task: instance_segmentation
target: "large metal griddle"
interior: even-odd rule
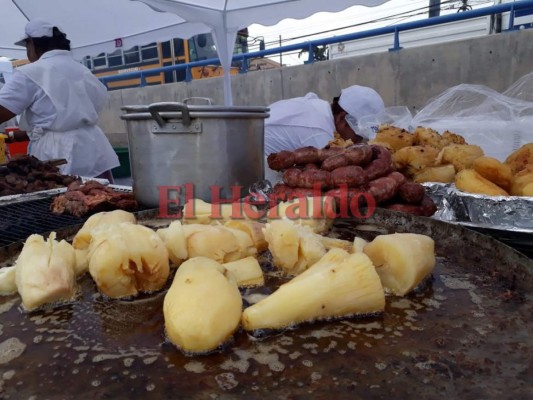
[[[532,358],[532,261],[498,241],[456,225],[379,209],[369,220],[337,222],[331,235],[350,239],[355,234],[370,239],[378,233],[409,232],[428,234],[436,240],[438,261],[433,277],[407,298],[387,297],[386,311],[382,316],[310,324],[259,340],[239,331],[232,343],[221,353],[204,356],[186,357],[164,339],[162,305],[165,291],[131,301],[111,301],[99,296],[89,276],[82,278],[80,300],[56,309],[25,314],[19,308],[19,296],[0,297],[0,343],[21,343],[26,346],[19,356],[0,366],[0,398],[25,398],[68,399],[81,398],[232,399],[238,396],[253,399],[275,398],[360,399],[410,398],[437,399],[447,398],[476,399],[531,398]],[[0,249],[0,264],[7,265],[15,259],[21,248],[20,242]],[[281,282],[274,274],[267,272],[267,288],[245,291],[244,298],[251,301],[251,294],[272,292]],[[154,227],[165,225],[170,221],[155,220],[153,212],[138,213],[144,224]],[[79,227],[60,230],[60,236],[71,237]],[[262,261],[266,271],[271,270],[266,256]]]

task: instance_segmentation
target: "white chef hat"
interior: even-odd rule
[[[15,43],[15,45],[22,46],[26,47],[26,40],[29,38],[53,37],[53,31],[54,25],[40,18],[36,18],[31,20],[26,24],[25,29],[25,37]]]
[[[358,125],[358,121],[361,117],[380,113],[384,111],[385,107],[383,100],[379,94],[374,89],[367,87],[356,85],[354,85],[342,90],[338,102],[339,105],[347,112],[346,121],[355,132]]]

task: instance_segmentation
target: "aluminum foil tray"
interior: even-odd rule
[[[454,184],[430,183],[424,183],[428,195],[436,202],[438,210],[434,218],[445,221],[466,223],[478,226],[499,229],[533,233],[533,197],[513,196],[489,196],[463,192],[457,189]]]
[[[489,235],[526,254],[533,258],[533,197],[505,196],[489,196],[463,192],[459,190],[452,184],[434,183],[424,183],[427,192],[437,205],[437,211],[432,218],[443,221],[461,225],[467,228]]]

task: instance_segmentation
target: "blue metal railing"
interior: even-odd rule
[[[283,53],[303,50],[307,50],[309,54],[308,63],[313,63],[314,59],[313,47],[390,34],[394,34],[393,47],[389,50],[394,51],[400,50],[400,32],[458,21],[508,12],[510,13],[508,30],[514,30],[514,11],[529,9],[533,10],[533,0],[523,0],[515,2],[502,4],[464,12],[404,23],[392,26],[383,27],[370,30],[320,39],[253,52],[235,55],[232,60],[241,62],[241,72],[247,72],[247,60]],[[192,80],[190,69],[194,67],[213,65],[221,65],[218,57],[206,60],[139,71],[123,73],[116,75],[101,77],[100,80],[104,83],[140,78],[140,87],[147,86],[146,77],[157,75],[161,73],[182,70],[186,71],[186,81]]]

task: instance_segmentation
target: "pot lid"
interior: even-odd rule
[[[161,110],[159,111],[181,111],[186,108],[190,113],[197,112],[233,112],[244,113],[248,112],[255,113],[268,112],[270,108],[261,106],[232,106],[214,105],[212,99],[201,97],[185,98],[182,102],[173,102],[153,103],[149,105],[127,105],[120,108],[127,113],[137,113],[150,112],[150,108],[156,108]]]
[[[120,108],[125,112],[120,118],[124,120],[139,120],[154,119],[162,126],[165,120],[174,119],[181,119],[184,124],[188,125],[192,118],[268,118],[269,107],[253,106],[228,106],[212,105],[209,99],[209,104],[197,105],[190,105],[186,103],[188,99],[183,102],[167,102],[153,103],[149,105],[124,106]]]

